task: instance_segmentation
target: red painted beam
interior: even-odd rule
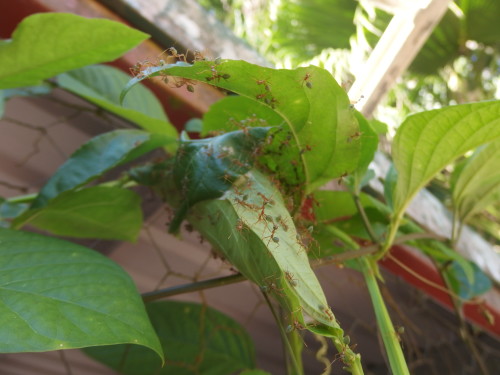
[[[446,289],[444,282],[439,272],[433,264],[422,255],[416,253],[402,246],[394,246],[391,250],[390,256],[381,261],[381,265],[392,273],[401,277],[406,281],[422,291],[450,309],[453,309],[453,303],[449,294],[445,291]],[[467,319],[483,328],[487,331],[500,337],[500,311],[486,302],[482,303],[467,303],[464,307],[464,312]],[[492,317],[491,322],[486,318],[486,314]]]

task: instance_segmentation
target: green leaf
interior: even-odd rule
[[[271,108],[256,101],[243,96],[227,96],[210,106],[209,110],[204,114],[203,121],[203,128],[202,135],[206,136],[213,132],[218,132],[223,131],[227,132],[252,127],[260,127],[279,126],[283,124],[283,118]]]
[[[136,240],[142,225],[141,199],[135,192],[117,187],[103,187],[98,186],[76,191],[66,191],[49,201],[47,205],[41,208],[29,210],[14,220],[12,226],[16,228],[29,224],[57,235],[81,238],[94,238],[132,241]]]
[[[109,132],[95,137],[87,142],[74,152],[70,157],[55,173],[44,186],[33,203],[32,208],[40,208],[47,204],[49,200],[55,197],[65,191],[73,189],[85,184],[99,177],[105,172],[114,167],[132,160],[160,146],[172,141],[171,138],[156,134],[151,134],[143,131],[132,129],[126,129]]]
[[[458,157],[468,151],[500,137],[500,101],[491,101],[453,106],[441,109],[423,112],[408,117],[403,123],[398,130],[392,146],[393,161],[398,173],[398,178],[394,200],[394,207],[396,216],[401,215],[413,197],[432,177]]]
[[[99,66],[89,66],[58,75],[58,82],[59,86],[80,96],[104,109],[124,118],[136,124],[146,130],[153,133],[163,134],[177,140],[178,135],[174,126],[169,123],[160,103],[151,91],[143,85],[139,85],[129,97],[128,96],[121,107],[119,100],[121,91],[131,77],[117,69],[109,66],[97,65]],[[176,145],[172,142],[170,149]]]
[[[149,303],[146,307],[151,321],[160,339],[162,347],[167,359],[163,368],[160,360],[149,351],[137,346],[119,345],[108,347],[93,347],[84,349],[86,354],[123,374],[130,375],[160,375],[164,374],[187,375],[203,374],[208,375],[228,375],[240,370],[254,367],[254,346],[244,327],[225,315],[209,307],[193,303],[172,301]]]
[[[354,137],[359,137],[361,150],[360,157],[355,173],[356,181],[357,179],[359,185],[368,168],[374,157],[376,151],[378,147],[378,135],[372,127],[370,122],[359,112],[355,110],[355,116],[358,121],[360,129],[359,134],[355,133]],[[353,137],[351,134],[351,140]]]
[[[491,204],[500,200],[500,139],[499,139],[477,150],[465,163],[460,170],[458,178],[454,179],[454,183],[452,187],[452,194],[455,214],[462,222],[466,222],[476,213],[484,209]]]
[[[268,132],[268,128],[251,128],[248,132],[236,131],[211,138],[198,140],[188,140],[185,135],[182,136],[173,171],[173,177],[178,189],[182,194],[181,199],[182,203],[178,208],[169,228],[170,232],[174,233],[178,231],[181,222],[192,205],[203,200],[216,198],[221,196],[239,176],[247,172],[251,167],[254,161],[251,153],[260,147],[259,145]]]
[[[184,130],[187,132],[201,133],[203,129],[203,122],[201,119],[197,118],[193,118],[189,120],[185,123]]]
[[[394,209],[394,196],[398,179],[398,175],[397,171],[394,166],[394,164],[391,164],[387,173],[384,180],[384,197],[387,204],[391,209]]]
[[[355,136],[359,131],[359,127],[351,109],[349,100],[345,92],[335,81],[328,71],[312,66],[291,70],[266,68],[241,61],[219,60],[221,61],[200,61],[192,65],[183,62],[175,64],[148,68],[129,82],[122,94],[122,100],[130,89],[142,80],[153,76],[166,75],[201,81],[220,87],[251,99],[276,111],[289,128],[298,147],[297,163],[303,164],[305,171],[306,191],[310,192],[333,178],[353,171],[358,165],[360,149],[360,141]]]
[[[488,277],[475,263],[468,261],[467,262],[472,269],[474,277],[470,278],[460,263],[453,261],[449,266],[444,267],[444,271],[449,281],[453,291],[462,298],[468,300],[480,296],[492,288],[492,282]]]
[[[112,61],[147,38],[148,35],[128,27],[120,23],[104,19],[90,19],[67,13],[38,13],[25,18],[18,26],[14,32],[11,41],[0,46],[0,88],[7,88],[20,87],[38,84],[42,80],[50,78],[65,71],[101,62]]]
[[[242,274],[268,292],[272,293],[280,301],[284,308],[303,324],[303,311],[309,315],[315,322],[331,328],[340,339],[343,333],[329,308],[321,287],[309,264],[306,250],[302,244],[301,237],[297,231],[278,190],[262,174],[255,170],[251,170],[219,199],[200,202],[193,209],[189,216],[190,221],[200,233],[212,243]]]
[[[3,323],[0,328],[0,352],[6,353],[21,352],[35,352],[124,343],[131,343],[144,346],[153,350],[163,359],[162,348],[145,312],[144,306],[130,277],[116,264],[102,255],[81,246],[57,239],[45,237],[37,234],[0,228],[0,313]]]

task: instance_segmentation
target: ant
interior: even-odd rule
[[[285,270],[285,275],[286,279],[289,283],[291,286],[296,287],[298,284],[297,279],[295,279],[293,275],[290,272],[286,271]]]
[[[196,82],[192,80],[184,78],[174,78],[174,88],[180,88],[185,85],[186,85],[187,90],[190,92],[194,92],[194,86],[192,85],[196,85]],[[165,83],[168,83],[168,77],[165,77],[164,80]]]
[[[178,54],[178,51],[173,47],[171,47],[167,49],[166,52],[171,54],[171,56],[175,58],[183,61],[187,63],[185,54]]]
[[[139,61],[129,69],[131,73],[134,77],[141,78],[143,77],[144,73],[143,71],[147,68],[152,66],[152,64],[147,58],[146,60],[140,61]]]
[[[363,133],[364,132],[357,131],[351,135],[347,138],[347,142],[350,143],[354,140],[356,140],[360,138]]]
[[[281,216],[277,216],[276,219],[281,226],[284,231],[287,232],[288,230],[288,225],[286,223],[285,218],[284,220]]]
[[[274,200],[273,202],[272,198],[267,198],[263,193],[259,192],[257,192],[257,195],[260,196],[264,203],[264,205],[271,204],[271,205],[274,204]]]
[[[204,55],[199,51],[198,50],[194,50],[193,55],[193,61],[205,61],[206,59]]]
[[[311,73],[306,73],[304,77],[302,78],[301,83],[303,87],[304,85],[304,84],[310,89],[312,89],[312,82],[311,82],[308,80],[312,77]]]
[[[270,84],[266,81],[268,80],[256,80],[257,85],[264,85],[264,89],[269,92],[271,91],[270,86]]]
[[[267,281],[274,276],[269,276],[264,279],[264,284],[266,284],[260,287],[260,288],[263,293],[266,293],[273,292],[282,297],[284,297],[283,288],[278,288],[278,287],[275,281],[271,280]]]
[[[312,151],[312,146],[308,145],[306,145],[305,148],[300,151],[300,154],[303,154],[308,151]]]
[[[244,200],[238,198],[234,198],[234,201],[238,204],[242,206],[253,210],[254,209],[258,209],[258,207],[252,204],[247,202]]]
[[[239,232],[241,233],[245,228],[245,223],[242,221],[244,220],[238,219],[235,227],[238,231]]]
[[[329,319],[333,321],[334,319],[335,321],[335,318],[333,314],[333,313],[329,307],[324,307],[326,308],[322,309],[323,312],[328,315]]]
[[[344,179],[348,174],[348,172],[344,172],[338,179],[338,185],[341,186],[343,184],[344,180]]]
[[[263,238],[269,238],[269,240],[266,246],[269,246],[269,244],[271,241],[271,240],[276,243],[279,243],[279,238],[275,236],[275,232],[280,228],[275,224],[273,224],[273,227],[270,235]],[[272,216],[271,219],[272,221]],[[267,217],[266,218],[267,220]]]

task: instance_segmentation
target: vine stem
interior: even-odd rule
[[[389,364],[393,374],[402,375],[410,375],[399,341],[398,335],[395,330],[381,294],[376,277],[378,273],[376,262],[371,262],[365,258],[358,260],[367,285],[374,309],[380,333],[388,356]]]
[[[144,302],[149,302],[185,293],[198,291],[246,281],[248,279],[241,274],[230,275],[176,286],[167,288],[144,293],[141,295]],[[315,268],[335,263],[344,262],[344,261],[358,258],[375,253],[379,249],[378,245],[372,245],[364,247],[360,247],[355,241],[351,240],[348,244],[352,247],[351,251],[347,251],[343,253],[330,256],[326,258],[311,261],[311,267]],[[397,244],[416,239],[439,239],[442,237],[429,233],[414,233],[398,237],[393,243]]]
[[[267,303],[278,326],[282,340],[288,352],[291,363],[294,371],[293,374],[296,375],[304,375],[303,368],[299,364],[296,357],[296,354],[292,347],[285,331],[282,324],[281,320],[278,316],[266,292],[262,292],[263,295]]]
[[[355,193],[354,195],[353,193],[353,199],[356,207],[361,216],[363,224],[369,236],[373,243],[378,244],[379,242],[378,238],[372,227],[364,209],[364,208],[360,200],[359,194]]]
[[[375,254],[374,259],[378,261],[383,258],[390,249],[393,244],[401,221],[403,216],[404,210],[400,210],[394,215],[391,221],[387,238],[377,254]]]

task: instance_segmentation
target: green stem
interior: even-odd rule
[[[10,203],[30,203],[37,197],[38,193],[34,193],[36,194],[30,194],[17,196],[10,198],[9,198],[6,200]]]
[[[380,250],[373,259],[378,260],[382,259],[392,246],[394,242],[398,229],[404,213],[404,210],[400,210],[399,212],[395,213],[389,227],[389,232],[386,240]]]
[[[359,260],[360,265],[365,279],[375,312],[376,317],[379,330],[383,340],[392,373],[396,375],[408,375],[410,374],[399,342],[398,335],[395,330],[384,302],[377,282],[376,275],[378,272],[376,262],[371,263],[368,259],[364,258]]]
[[[262,292],[263,295],[267,303],[278,326],[282,340],[289,354],[289,358],[293,368],[293,375],[304,375],[303,367],[299,365],[297,358],[297,354],[294,350],[288,339],[287,334],[284,329],[281,320],[276,313],[268,296],[266,292]]]
[[[247,279],[241,274],[237,274],[235,275],[211,279],[199,282],[191,283],[168,288],[145,293],[141,295],[144,302],[149,302],[160,299],[180,294],[212,288],[244,281]]]
[[[367,232],[373,243],[378,244],[379,240],[370,223],[363,206],[357,193],[356,193],[354,194],[353,195],[353,199],[356,207],[361,216],[363,225],[364,225],[365,229]]]

